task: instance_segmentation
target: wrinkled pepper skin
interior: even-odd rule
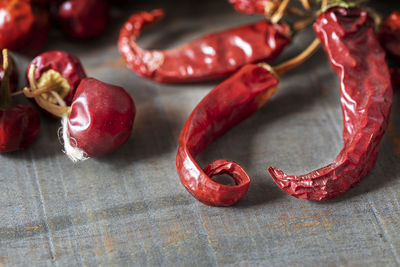
[[[385,59],[385,53],[381,47],[374,33],[374,23],[365,11],[357,8],[346,9],[339,7],[333,7],[322,13],[315,22],[314,29],[318,37],[321,41],[328,56],[332,66],[340,79],[341,88],[340,97],[344,120],[344,126],[343,135],[344,147],[334,161],[327,166],[305,175],[297,176],[289,175],[273,167],[269,167],[269,173],[281,189],[294,197],[312,200],[323,200],[333,198],[342,194],[355,185],[372,169],[377,159],[380,143],[388,123],[393,96],[389,71]]]
[[[84,78],[79,85],[72,102],[70,114],[68,118],[68,129],[72,143],[85,152],[88,157],[98,157],[103,156],[112,152],[126,142],[131,133],[135,115],[135,106],[133,101],[129,94],[121,87],[116,86],[101,82],[93,78]]]
[[[400,11],[393,11],[381,26],[378,35],[380,42],[382,46],[390,55],[396,57],[400,61]]]
[[[89,39],[94,38],[102,34],[106,30],[109,19],[109,8],[108,3],[104,0],[67,0],[62,3],[58,9],[57,18],[59,26],[65,35],[79,39]]]
[[[150,12],[143,12],[132,15],[122,28],[120,34],[118,44],[120,52],[126,63],[135,73],[143,77],[162,83],[177,83],[200,82],[223,77],[233,73],[246,64],[272,60],[276,58],[290,41],[286,35],[290,30],[286,27],[278,24],[272,25],[264,21],[219,32],[213,33],[171,50],[144,50],[137,45],[136,39],[144,27],[162,19],[164,12],[158,9]]]
[[[68,106],[71,104],[77,88],[81,80],[86,77],[86,74],[81,63],[79,59],[73,55],[63,51],[55,50],[51,51],[45,52],[34,58],[28,67],[26,71],[27,76],[27,80],[29,79],[28,74],[31,66],[34,65],[36,66],[35,78],[38,80],[42,75],[42,74],[51,69],[57,72],[66,79],[70,87],[69,92],[65,95],[64,100]]]
[[[15,51],[31,54],[36,53],[43,45],[47,38],[49,30],[49,18],[48,13],[46,10],[39,7],[32,7],[29,0],[2,0],[0,3],[0,12],[5,19],[0,19],[0,49],[6,48]]]
[[[269,1],[270,2],[272,1],[270,0],[229,0],[229,1],[234,7],[237,11],[248,15],[253,14],[259,14],[263,15],[265,12],[265,7]]]
[[[204,204],[214,206],[228,206],[237,202],[247,191],[250,183],[250,179],[244,170],[236,163],[225,160],[218,160],[212,163],[202,170],[194,159],[205,147],[238,123],[249,116],[265,103],[276,90],[278,81],[273,75],[263,68],[257,65],[250,64],[245,66],[206,95],[194,109],[184,125],[179,138],[179,145],[176,160],[177,171],[183,185],[194,197]],[[211,176],[224,173],[232,176],[237,186],[229,186],[220,184],[211,179]]]
[[[18,104],[20,105],[15,105],[8,109],[0,111],[0,153],[21,150],[28,148],[32,143],[35,139],[39,129],[40,125],[40,119],[38,113],[31,106],[24,104]]]

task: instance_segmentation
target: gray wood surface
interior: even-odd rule
[[[0,266],[108,266],[112,265],[181,266],[199,265],[214,266],[230,265],[257,266],[400,266],[400,116],[399,93],[396,92],[388,131],[384,138],[375,168],[359,185],[342,196],[325,202],[299,200],[287,195],[276,186],[265,170],[272,164],[294,174],[311,171],[332,161],[341,148],[342,117],[339,102],[339,84],[323,52],[319,51],[308,62],[282,79],[278,92],[263,108],[207,148],[198,159],[202,166],[220,157],[238,162],[246,169],[252,180],[248,194],[236,206],[225,208],[208,207],[198,202],[188,194],[181,184],[175,170],[175,157],[179,132],[192,109],[216,83],[185,85],[161,85],[139,78],[125,67],[116,46],[119,27],[131,12],[163,6],[167,11],[167,18],[144,33],[139,43],[144,47],[159,48],[172,47],[208,32],[246,23],[258,19],[237,14],[223,1],[153,1],[125,7],[122,11],[113,11],[114,22],[105,36],[92,42],[75,42],[67,40],[54,33],[46,49],[64,49],[80,56],[89,76],[125,87],[132,96],[137,106],[137,115],[132,136],[122,148],[105,158],[89,160],[75,166],[62,152],[56,134],[59,122],[43,117],[39,137],[28,151],[1,155],[0,188]],[[293,45],[286,50],[279,61],[295,55],[311,41],[313,32],[309,31],[296,37]],[[18,56],[18,63],[25,68],[29,59]]]

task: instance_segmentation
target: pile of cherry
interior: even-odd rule
[[[36,54],[46,41],[50,28],[50,23],[56,25],[59,30],[69,37],[77,39],[90,39],[98,36],[104,32],[108,24],[110,11],[108,3],[104,0],[4,0],[0,0],[0,10],[4,18],[1,22],[0,39],[0,48],[6,48],[26,54]],[[109,1],[111,3],[116,1]]]
[[[14,61],[4,48],[2,52],[0,75],[0,152],[5,152],[26,149],[34,140],[38,132],[40,124],[40,119],[34,108],[27,104],[12,105],[13,96],[21,94],[33,99],[39,107],[51,115],[61,118],[62,124],[60,138],[64,144],[64,152],[74,161],[106,155],[122,145],[130,137],[135,115],[135,106],[131,97],[122,87],[114,86],[86,76],[85,72],[78,58],[63,51],[51,51],[40,54],[29,64],[27,71],[27,79],[29,86],[17,92],[18,72]]]

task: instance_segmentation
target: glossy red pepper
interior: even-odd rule
[[[158,82],[169,83],[179,83],[204,81],[223,77],[236,71],[245,64],[271,60],[277,57],[291,40],[286,35],[289,31],[287,27],[276,24],[272,25],[264,21],[223,31],[210,34],[174,49],[168,50],[144,50],[137,45],[136,39],[144,27],[157,21],[163,17],[163,11],[158,9],[150,12],[142,12],[132,15],[122,28],[120,34],[118,44],[120,52],[126,63],[135,73],[141,76]]]
[[[333,67],[340,79],[341,91],[340,97],[344,118],[344,126],[343,135],[344,147],[332,163],[322,168],[305,175],[297,176],[289,175],[273,167],[269,167],[269,173],[281,189],[294,197],[313,200],[323,200],[335,197],[342,194],[355,185],[373,168],[378,154],[380,142],[387,126],[393,97],[389,71],[385,59],[385,53],[381,47],[374,33],[374,22],[365,11],[357,8],[346,9],[341,7],[334,7],[320,14],[314,26],[317,35],[321,41]]]
[[[395,57],[400,61],[400,11],[393,11],[380,27],[378,35],[380,42],[383,48],[391,55]]]
[[[101,82],[93,78],[85,78],[80,83],[73,99],[68,120],[68,130],[71,141],[78,148],[85,152],[86,157],[98,157],[103,156],[112,152],[126,142],[131,133],[135,115],[135,106],[133,101],[129,94],[121,87],[116,86]]]
[[[86,77],[85,72],[79,59],[73,55],[63,51],[56,50],[50,51],[41,54],[32,60],[26,71],[28,83],[29,81],[29,71],[33,64],[36,68],[35,77],[38,82],[39,89],[46,87],[53,87],[55,92],[57,92],[65,102],[67,106],[70,105],[75,94],[75,92],[81,80]],[[56,99],[52,97],[50,93],[46,93],[42,95],[45,99],[49,99],[52,103],[56,103]]]
[[[192,195],[204,204],[215,206],[225,206],[234,204],[247,192],[250,182],[248,175],[237,163],[225,160],[218,160],[207,166],[203,171],[194,159],[205,147],[238,123],[249,116],[265,103],[276,90],[278,82],[277,78],[264,68],[258,65],[249,64],[245,66],[206,95],[203,99],[194,109],[184,125],[179,138],[179,145],[176,160],[176,166],[181,182]],[[220,184],[210,178],[218,174],[229,174],[235,180],[236,186],[229,186]]]
[[[105,0],[67,0],[62,3],[58,9],[57,18],[60,28],[66,35],[80,39],[90,39],[98,36],[105,31],[109,20],[109,6]]]
[[[7,48],[11,50],[18,51],[30,54],[38,51],[44,43],[47,37],[49,29],[49,20],[48,13],[46,10],[39,7],[32,7],[29,0],[2,0],[0,3],[0,12],[2,19],[0,19],[0,49]]]

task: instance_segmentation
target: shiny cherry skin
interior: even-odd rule
[[[0,152],[8,152],[25,149],[29,147],[35,139],[39,129],[40,125],[40,121],[39,116],[35,109],[30,106],[26,104],[19,104],[13,106],[9,109],[0,111]]]
[[[68,129],[71,139],[71,143],[76,143],[76,146],[85,152],[88,157],[98,157],[103,156],[112,152],[126,142],[131,135],[135,114],[135,106],[133,101],[129,94],[121,87],[116,86],[101,82],[93,78],[84,78],[78,87],[71,106],[71,111],[68,120]]]
[[[105,31],[109,20],[109,6],[105,0],[67,0],[62,3],[58,10],[57,18],[60,28],[67,35],[79,39],[90,39],[96,37]]]
[[[7,48],[11,50],[22,52],[28,54],[36,53],[43,45],[47,37],[49,30],[49,18],[48,13],[46,10],[39,7],[33,7],[29,0],[2,0],[0,3],[0,13],[5,19],[0,19],[0,49]]]

